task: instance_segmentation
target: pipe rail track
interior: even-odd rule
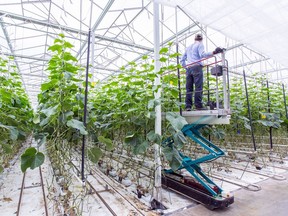
[[[25,195],[24,190],[27,189],[35,187],[36,187],[40,186],[38,185],[27,187],[25,187],[25,181],[27,174],[26,176],[26,171],[23,175],[22,182],[20,190],[20,194],[18,203],[17,207],[17,211],[16,215],[19,216],[20,216],[22,204],[23,193],[24,193],[24,197]],[[43,178],[41,167],[40,165],[39,170],[40,184],[42,192],[44,204],[45,212],[45,216],[48,216],[48,211],[45,192],[43,181],[44,183]]]
[[[90,173],[91,176],[97,180],[99,180],[100,177],[101,179],[101,180],[105,182],[106,185],[108,185],[111,189],[107,190],[104,191],[111,192],[109,191],[112,189],[112,190],[118,194],[119,195],[130,205],[137,211],[140,215],[145,216],[135,205],[122,194],[119,191],[119,190],[114,187],[104,178],[99,174],[97,170],[93,169],[92,168],[89,172],[86,165],[86,171]],[[100,192],[104,192],[102,191],[97,191],[93,185],[87,180],[84,182],[89,185],[89,186],[101,201],[106,207],[113,216],[117,216],[117,215],[106,201],[100,194]],[[71,161],[72,166],[74,167],[78,174],[79,172],[80,174],[80,169]],[[95,172],[94,173],[94,174],[90,172],[91,171]],[[79,159],[80,158],[76,156],[76,158],[77,158]]]

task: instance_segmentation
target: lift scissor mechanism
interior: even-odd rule
[[[181,164],[177,170],[167,169],[162,170],[162,184],[163,186],[192,199],[206,206],[211,209],[222,208],[227,207],[234,202],[234,196],[230,193],[225,192],[205,174],[201,168],[201,163],[206,163],[217,159],[225,155],[224,151],[222,150],[210,141],[201,135],[200,130],[207,125],[224,124],[229,124],[231,112],[230,111],[228,69],[227,61],[225,59],[225,55],[223,52],[221,56],[223,58],[219,62],[214,55],[215,61],[211,65],[221,62],[221,66],[217,65],[212,68],[211,73],[216,76],[216,84],[219,77],[222,77],[222,88],[221,93],[216,85],[216,107],[211,110],[202,110],[182,112],[182,117],[184,117],[188,124],[183,127],[182,131],[184,135],[206,150],[208,154],[193,160],[179,151],[179,154],[182,160]],[[174,140],[170,137],[163,142],[162,146],[174,147]],[[192,175],[189,176],[183,175],[180,170],[185,170]],[[224,105],[221,109],[219,105],[220,98],[221,95]],[[193,65],[194,63],[187,66],[188,67]]]

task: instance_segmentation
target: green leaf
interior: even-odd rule
[[[33,120],[34,125],[35,124],[39,124],[40,122],[40,115],[39,114],[35,114]]]
[[[21,168],[22,172],[24,172],[29,168],[33,169],[40,166],[44,163],[44,158],[45,160],[44,154],[40,152],[36,152],[38,151],[33,147],[29,147],[31,148],[27,148],[25,152],[21,156]]]
[[[185,118],[181,116],[177,113],[171,112],[167,112],[166,114],[166,118],[170,123],[173,128],[177,131],[182,129],[186,124],[188,124]]]
[[[11,126],[7,126],[8,130],[9,128],[10,134],[10,139],[15,140],[17,140],[19,133],[18,129],[14,128],[16,127]]]
[[[103,154],[100,148],[96,147],[94,147],[89,149],[88,150],[88,155],[89,161],[90,159],[93,163],[97,163],[102,155]]]
[[[2,145],[3,151],[7,154],[8,154],[12,153],[12,149],[10,145],[5,143],[0,144]]]
[[[3,166],[1,164],[0,166],[0,172],[1,174],[4,170]]]
[[[33,155],[35,155],[37,151],[34,147],[30,147],[26,149],[24,154]]]
[[[41,166],[44,162],[45,158],[44,154],[40,152],[37,152],[34,157],[30,167],[32,169],[34,169]]]
[[[73,73],[67,72],[62,73],[64,74],[65,79],[69,80],[73,78]]]
[[[70,116],[73,116],[74,114],[74,112],[70,111],[66,112],[64,114],[66,118]]]
[[[62,50],[62,45],[56,44],[53,45],[48,48],[48,50],[54,51],[52,52],[58,51],[59,54]]]
[[[74,128],[79,130],[82,135],[87,135],[88,133],[85,129],[85,127],[83,123],[83,122],[80,121],[75,119],[70,119],[72,120],[67,121],[66,125],[69,127]]]
[[[104,143],[105,144],[108,151],[110,151],[114,149],[114,147],[111,139],[103,137],[104,136],[99,136],[98,138],[99,142]]]
[[[64,47],[67,48],[73,48],[75,46],[70,43],[66,41],[64,43]],[[77,61],[77,60],[76,59],[76,61]]]
[[[43,113],[48,117],[49,117],[55,114],[59,105],[57,105],[53,107],[50,107],[46,109],[41,110],[41,113]]]
[[[179,53],[172,53],[174,54],[170,54],[169,57],[172,58],[176,58],[177,56],[181,56],[181,54]]]
[[[49,90],[55,87],[55,84],[59,81],[56,79],[51,80],[50,82],[42,84],[41,87],[41,91]]]
[[[246,122],[245,121],[244,126],[245,128],[251,131],[251,128],[250,123]]]
[[[133,153],[136,155],[145,153],[147,149],[149,146],[149,142],[145,140],[145,141],[140,144],[134,147],[136,148],[133,149]]]
[[[170,91],[171,93],[174,98],[178,98],[179,94],[179,93],[178,89],[170,89]]]
[[[179,153],[175,148],[171,147],[165,147],[161,149],[163,150],[162,151],[165,156],[165,157],[169,163],[170,166],[173,171],[175,171],[179,168],[182,163],[182,159],[180,155],[179,154]]]
[[[178,149],[182,148],[186,143],[188,143],[187,139],[186,138],[182,132],[183,131],[178,130],[180,131],[178,131],[174,134],[173,135],[174,144],[177,148]]]
[[[76,62],[77,62],[77,58],[74,57],[71,53],[67,52],[65,52],[63,58],[65,61],[71,61],[69,60]]]
[[[151,100],[149,100],[148,103],[148,109],[150,109],[154,108],[154,101],[156,100],[153,99]]]
[[[61,43],[61,45],[63,41],[61,39],[57,38],[54,40],[54,43]]]
[[[158,60],[161,62],[166,62],[168,59],[164,57],[162,57]]]
[[[143,61],[144,60],[148,59],[148,57],[149,56],[145,55],[143,56],[142,57]]]
[[[151,142],[158,143],[156,144],[161,144],[161,135],[158,134],[154,132],[156,131],[150,131],[147,135],[147,139]]]
[[[147,112],[145,113],[145,117],[149,119],[155,119],[156,115],[157,114],[153,111],[151,112]]]
[[[133,134],[131,135],[127,135],[124,140],[125,144],[127,144],[131,146],[138,146],[136,145],[141,143],[141,137],[137,134]]]
[[[168,52],[170,50],[166,47],[164,47],[160,49],[159,54],[163,54]]]
[[[44,119],[40,122],[39,126],[40,124],[41,127],[45,125],[49,122],[50,118],[48,117]]]

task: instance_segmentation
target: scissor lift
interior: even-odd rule
[[[216,78],[222,77],[223,81],[223,107],[220,109],[219,102],[219,94],[218,87],[216,87],[216,107],[212,110],[207,110],[182,112],[182,116],[187,120],[188,124],[184,126],[182,130],[183,134],[189,138],[209,152],[208,154],[197,159],[193,160],[180,152],[179,153],[182,159],[182,163],[178,170],[186,169],[192,176],[185,176],[173,171],[172,169],[162,171],[162,184],[171,189],[203,204],[211,209],[227,207],[234,202],[234,197],[231,193],[226,193],[207,176],[202,170],[200,166],[201,163],[208,162],[216,159],[225,155],[224,152],[210,141],[203,137],[199,131],[202,128],[206,125],[223,124],[230,124],[230,110],[229,89],[228,65],[225,59],[225,53],[222,53],[221,60],[219,62],[214,55],[215,60],[213,64],[221,63],[221,67],[217,66],[218,68],[215,73]],[[171,146],[174,142],[172,138],[169,138],[162,143],[166,146]],[[196,63],[194,63],[187,66],[189,67]]]

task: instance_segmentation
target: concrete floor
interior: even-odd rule
[[[262,190],[255,192],[242,189],[234,192],[235,202],[229,207],[225,209],[219,209],[212,211],[200,205],[170,214],[168,215],[177,216],[219,216],[217,215],[226,216],[288,216],[288,171],[282,175],[286,177],[286,180],[282,181],[278,181],[273,179],[269,179],[259,183],[257,183],[261,186]]]

